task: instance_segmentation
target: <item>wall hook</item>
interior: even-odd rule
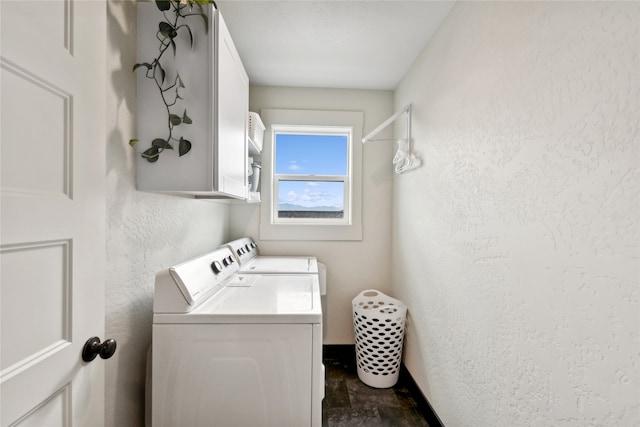
[[[394,168],[396,173],[401,173],[419,166],[417,160],[411,151],[411,125],[412,105],[408,104],[403,108],[390,117],[362,139],[363,144],[367,142],[386,140],[390,139],[378,139],[374,138],[376,135],[400,117],[401,115],[406,114],[406,135],[407,135],[406,139],[398,139],[393,141],[397,142],[398,146],[397,150],[393,159]]]

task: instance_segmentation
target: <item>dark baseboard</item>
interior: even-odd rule
[[[323,345],[323,359],[337,359],[346,361],[352,363],[355,367],[355,361],[356,357],[355,352],[355,344],[336,344],[334,345]]]
[[[430,427],[444,427],[441,421],[409,372],[403,362],[401,366],[400,375],[401,379],[406,386],[416,403],[418,409],[422,414]]]
[[[444,427],[441,421],[403,363],[401,366],[399,381],[406,386],[416,403],[418,409],[422,414],[430,427]],[[348,345],[323,345],[323,358],[330,359],[337,359],[352,363],[355,368],[355,344]]]

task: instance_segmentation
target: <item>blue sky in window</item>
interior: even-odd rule
[[[276,134],[276,174],[329,175],[347,175],[347,136],[343,135]]]
[[[276,174],[309,175],[347,175],[347,135],[276,134]],[[293,209],[291,204],[308,208],[319,207],[331,207],[337,210],[342,210],[344,201],[344,182],[312,181],[280,181],[279,194],[279,205],[281,209]]]

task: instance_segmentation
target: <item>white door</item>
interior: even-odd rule
[[[0,426],[104,426],[104,363],[109,363],[99,358],[88,364],[80,358],[84,342],[92,336],[104,337],[105,189],[105,92],[106,6],[103,1],[71,0],[0,0],[0,88],[1,92],[0,171],[0,262]]]

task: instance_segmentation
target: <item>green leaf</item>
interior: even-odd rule
[[[191,31],[189,26],[187,25],[185,25],[186,28],[188,32],[190,39],[190,47],[193,48],[193,40],[194,42],[192,31]]]
[[[166,22],[163,21],[159,23],[159,32],[164,36],[170,38],[174,38],[177,34],[175,29],[173,26]]]
[[[137,139],[130,139],[129,144],[131,147],[135,147],[139,140]]]
[[[152,68],[152,65],[148,63],[138,63],[133,66],[133,70],[131,71],[135,72],[137,68],[141,67],[143,66],[147,68],[147,70],[148,70]]]
[[[163,84],[165,80],[166,73],[162,66],[161,66],[160,62],[158,62],[156,63],[156,67],[154,70],[154,78],[155,76],[155,71],[158,70],[159,70],[160,74],[160,80]]]
[[[192,124],[192,119],[187,115],[186,108],[183,114],[182,121],[182,122],[186,124]]]
[[[157,0],[155,1],[156,5],[160,11],[166,11],[170,9],[171,3],[169,0]]]
[[[208,17],[205,13],[201,13],[200,16],[203,18],[205,26],[205,33],[208,33],[209,26],[209,22]]]
[[[186,154],[191,150],[191,146],[192,146],[191,142],[182,137],[180,138],[179,151],[179,156],[182,156]]]
[[[202,5],[213,4],[214,8],[217,9],[217,6],[214,0],[193,0],[194,3],[200,6]]]
[[[160,138],[157,138],[152,141],[152,146],[157,148],[160,149],[169,149],[173,150],[173,148],[169,143],[169,142],[165,140]]]
[[[170,114],[169,119],[171,124],[174,126],[181,125],[179,124],[183,121],[182,120],[179,116],[174,114]]]
[[[159,157],[159,151],[157,147],[152,147],[142,152],[142,157],[146,159],[147,161],[152,163],[157,161]]]

